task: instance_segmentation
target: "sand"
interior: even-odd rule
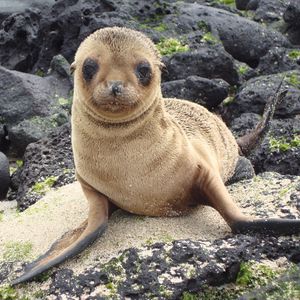
[[[109,221],[108,229],[102,238],[95,242],[91,247],[75,258],[59,267],[69,267],[79,272],[92,263],[96,259],[102,261],[106,261],[120,251],[133,246],[139,246],[143,244],[152,243],[156,241],[170,241],[174,239],[198,239],[211,240],[222,237],[231,231],[219,214],[211,208],[207,207],[199,207],[188,216],[173,218],[155,218],[136,216],[127,213],[123,211],[118,211],[114,213]],[[35,258],[46,251],[54,241],[67,231],[75,228],[86,219],[88,209],[87,202],[84,197],[78,181],[55,190],[48,192],[45,197],[22,213],[12,213],[3,215],[0,225],[0,261],[3,257],[7,243],[14,242],[32,242],[32,249],[28,260]]]

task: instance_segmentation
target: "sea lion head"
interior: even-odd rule
[[[115,27],[99,29],[93,33],[84,40],[79,47],[75,56],[75,60],[71,67],[75,72],[75,91],[77,100],[82,102],[101,119],[110,122],[119,122],[131,120],[145,112],[155,101],[161,94],[160,87],[161,73],[160,69],[162,65],[160,55],[152,41],[143,34],[127,28]]]

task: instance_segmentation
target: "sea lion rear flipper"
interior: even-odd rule
[[[300,234],[300,220],[296,219],[273,219],[260,219],[248,221],[237,221],[231,226],[232,232],[237,233],[260,233],[274,235],[285,235]]]
[[[217,210],[231,228],[232,232],[237,233],[261,233],[275,235],[283,235],[300,234],[300,220],[290,219],[256,219],[252,217],[249,217],[243,214],[240,209],[234,202],[219,175],[210,170],[199,167],[200,172],[199,177],[198,184],[204,198],[201,204],[207,205],[211,206]]]
[[[263,140],[266,136],[269,131],[272,119],[277,105],[281,103],[285,96],[287,92],[287,90],[280,92],[281,86],[285,79],[285,76],[281,81],[274,95],[268,100],[264,109],[263,115],[261,120],[251,132],[237,139],[237,142],[239,146],[241,154],[247,156],[256,148],[261,144]]]
[[[49,250],[35,261],[26,266],[24,274],[11,282],[12,286],[29,280],[56,265],[80,253],[99,237],[103,234],[107,227],[107,223],[109,214],[109,208],[110,204],[107,197],[92,189],[82,185],[83,190],[86,197],[89,202],[89,212],[88,219],[77,228],[66,233],[58,240],[53,244]]]

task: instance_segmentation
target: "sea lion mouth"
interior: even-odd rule
[[[121,112],[125,112],[131,110],[135,108],[137,104],[137,102],[121,97],[116,96],[114,97],[110,97],[98,99],[93,99],[93,101],[100,110],[107,112],[117,113]]]

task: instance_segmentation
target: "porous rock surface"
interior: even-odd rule
[[[73,156],[71,146],[71,140],[70,136],[71,132],[70,123],[66,123],[66,124],[55,130],[46,138],[40,139],[38,142],[30,144],[27,148],[24,157],[24,165],[14,173],[12,177],[12,187],[14,191],[10,197],[17,200],[21,211],[25,209],[40,199],[44,194],[36,192],[32,189],[36,183],[44,181],[51,176],[55,178],[55,186],[61,186],[67,183],[73,182],[75,178]]]
[[[61,125],[68,121],[68,112],[61,104],[61,99],[69,98],[72,85],[67,74],[63,74],[59,66],[62,68],[65,59],[61,58],[62,64],[56,63],[59,58],[53,59],[53,72],[49,76],[43,77],[39,76],[6,69],[0,66],[0,87],[1,91],[0,104],[1,117],[0,124],[5,124],[10,142],[10,147],[11,151],[7,151],[11,156],[20,157],[23,155],[27,145],[40,139],[50,133],[52,129]]]

